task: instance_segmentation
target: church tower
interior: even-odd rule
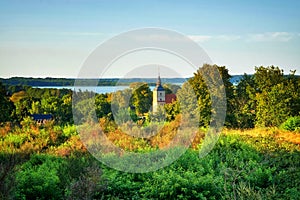
[[[161,84],[161,81],[160,76],[159,74],[156,84],[156,86],[153,91],[153,102],[152,106],[153,108],[153,112],[156,112],[157,111],[157,107],[160,105],[164,105],[165,103],[165,91]]]

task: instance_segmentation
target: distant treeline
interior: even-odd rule
[[[157,78],[133,78],[123,79],[113,78],[91,79],[86,79],[64,78],[36,78],[28,77],[30,78],[24,77],[14,77],[10,78],[6,78],[8,79],[0,78],[0,83],[1,81],[3,85],[10,86],[30,86],[34,87],[53,86],[73,86],[76,80],[76,85],[91,85],[91,83],[97,83],[98,86],[107,86],[124,85],[128,85],[133,82],[144,82],[148,83],[149,86],[154,86],[156,82]],[[187,79],[183,78],[162,78],[162,82],[165,83],[175,83],[180,84],[184,83]],[[242,77],[242,75],[232,75],[231,80],[230,80],[233,84],[237,84]]]
[[[31,86],[35,87],[40,86],[73,86],[75,82],[75,80],[82,82],[81,83],[86,85],[88,81],[97,81],[99,80],[93,79],[88,79],[82,80],[84,79],[64,78],[31,78],[33,77],[28,78],[24,77],[13,77],[6,79],[0,78],[0,81],[5,85],[11,85],[15,86],[19,85],[26,86]],[[113,79],[100,79],[97,85],[101,86],[105,86],[116,85],[119,79],[115,79],[111,78]]]

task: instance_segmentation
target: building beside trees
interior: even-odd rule
[[[164,106],[166,104],[173,103],[171,102],[176,101],[176,95],[172,93],[171,94],[167,94],[165,89],[162,85],[160,76],[159,75],[156,84],[156,86],[153,91],[153,96],[152,111],[155,112],[158,110],[158,106]]]
[[[52,114],[33,114],[32,116],[33,120],[37,122],[37,124],[44,124],[48,121],[53,120],[53,118],[54,118]]]

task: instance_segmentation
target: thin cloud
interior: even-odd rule
[[[205,42],[211,39],[212,37],[213,36],[203,35],[189,35],[188,37],[196,42]]]
[[[248,35],[248,41],[265,42],[271,42],[269,41],[278,42],[287,42],[297,37],[299,37],[299,34],[292,33],[286,32],[265,32],[267,33],[253,34]]]
[[[57,32],[57,33],[57,34],[63,35],[78,36],[95,36],[104,35],[103,33],[97,32]],[[52,32],[55,34],[56,32]]]
[[[5,32],[10,33],[16,33],[27,34],[44,35],[55,35],[78,36],[100,36],[105,35],[104,33],[100,32],[92,32],[70,31],[50,31],[32,30],[25,30],[25,31],[21,29],[18,29],[14,30],[9,30]],[[1,31],[4,29],[0,29],[0,33],[2,33],[5,31]]]
[[[238,35],[221,35],[214,37],[219,40],[229,41],[233,41],[241,39],[242,37]]]
[[[196,42],[201,43],[211,41],[225,41],[229,42],[232,41],[243,40],[249,42],[288,42],[292,40],[300,37],[300,33],[280,32],[265,32],[267,33],[262,33],[243,35],[193,35],[187,36]]]
[[[148,33],[150,34],[140,35],[134,35],[130,36],[131,38],[137,41],[143,41],[164,42],[186,42],[186,38],[184,37],[179,36],[175,35],[161,34],[156,34]]]
[[[242,37],[238,35],[214,35],[216,36],[208,35],[189,35],[188,37],[195,41],[195,42],[199,42],[200,43],[214,40],[217,41],[215,40],[222,41],[233,41],[241,39]]]

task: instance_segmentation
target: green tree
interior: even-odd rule
[[[41,105],[40,101],[33,101],[32,104],[30,111],[31,114],[36,114],[41,113],[42,108]]]
[[[191,117],[192,118],[199,118],[196,116],[200,116],[199,122],[201,126],[207,123],[208,123],[209,117],[208,119],[206,118],[210,116],[210,114],[208,115],[204,112],[210,112],[209,108],[205,110],[206,106],[202,104],[198,105],[199,103],[199,98],[197,102],[197,97],[195,93],[196,92],[193,88],[189,83],[190,82],[185,82],[180,90],[178,90],[177,95],[177,102],[178,102],[181,114],[183,114]]]
[[[230,80],[232,76],[229,73],[228,69],[224,66],[216,66],[221,76],[223,83],[225,87],[226,97],[226,114],[225,125],[228,127],[234,127],[236,123],[236,120],[234,112],[234,102],[235,98],[234,93],[234,89],[233,85]]]
[[[111,114],[111,105],[108,101],[108,95],[106,94],[97,94],[95,97],[95,105],[96,113],[98,118],[106,117],[110,112]]]
[[[41,106],[44,113],[51,113],[53,114],[58,108],[58,106],[59,102],[57,101],[61,100],[55,97],[49,97],[47,98],[43,98],[41,101]]]
[[[256,71],[254,75],[254,79],[256,84],[255,92],[256,110],[256,126],[261,126],[265,127],[272,126],[279,126],[283,122],[290,116],[294,116],[299,114],[300,109],[299,108],[300,97],[299,92],[300,92],[299,85],[299,79],[296,78],[293,73],[287,76],[284,76],[283,71],[277,67],[271,66],[269,67],[262,67],[256,68],[255,67]]]
[[[62,185],[60,185],[60,178],[59,173],[65,161],[59,158],[52,158],[47,156],[43,156],[33,155],[30,160],[23,164],[20,170],[16,174],[16,192],[15,190],[16,199],[62,199],[63,193]]]
[[[132,105],[130,103],[130,99],[132,95],[132,90],[130,89],[126,89],[124,90],[119,90],[111,94],[111,108],[114,114],[118,112],[121,109],[125,109],[125,111],[128,107],[132,107]]]
[[[173,101],[172,103],[166,104],[164,106],[166,114],[166,119],[167,121],[171,121],[175,120],[176,116],[180,113],[180,107],[178,101]]]
[[[95,103],[94,98],[89,98],[80,101],[76,103],[73,109],[73,113],[74,121],[75,122],[78,124],[86,122],[95,122],[97,121],[95,113]]]
[[[72,105],[72,98],[71,94],[67,94],[62,97],[62,102],[60,110],[60,119],[62,124],[73,124],[73,120]]]
[[[200,126],[207,126],[210,124],[211,116],[218,117],[222,117],[222,113],[226,111],[226,97],[225,92],[229,93],[227,103],[233,95],[233,87],[229,80],[230,76],[226,68],[215,65],[204,64],[201,68],[199,68],[192,78],[189,79],[187,84],[184,84],[179,92],[179,97],[181,101],[187,101],[184,105],[193,108],[192,102],[193,103],[192,97],[187,95],[192,94],[189,88],[188,84],[189,84],[196,95],[198,104],[197,109],[193,111],[188,108],[186,109],[190,110],[190,113],[199,113]],[[212,97],[214,100],[212,103]],[[214,109],[211,109],[213,105]],[[188,98],[185,100],[183,98]],[[214,105],[211,104],[214,102]],[[218,71],[214,70],[217,69]]]
[[[256,103],[255,97],[256,93],[256,88],[257,88],[255,83],[254,76],[244,74],[243,78],[241,79],[235,89],[235,94],[233,106],[233,113],[235,116],[235,123],[234,127],[239,128],[253,128],[255,124],[255,120],[256,114],[255,115]]]
[[[147,113],[150,109],[152,105],[152,92],[149,87],[148,84],[144,83],[139,83],[141,84],[135,85],[133,86],[133,90],[131,99],[130,101],[133,106],[134,106],[137,113],[138,114],[142,114]],[[131,86],[132,88],[132,85]]]
[[[71,94],[67,94],[60,98],[55,96],[49,97],[45,97],[41,99],[40,112],[40,113],[47,114],[52,114],[57,124],[68,124],[73,123],[72,105],[72,101]]]
[[[299,76],[295,76],[295,72],[296,72],[295,70],[290,72],[292,73],[287,77],[286,84],[286,88],[288,93],[290,94],[291,98],[290,104],[291,116],[300,116],[300,78]]]
[[[14,103],[15,107],[14,113],[13,114],[15,119],[19,122],[20,122],[26,117],[31,115],[30,111],[32,104],[33,101],[32,98],[27,96]]]
[[[267,127],[278,126],[288,119],[287,118],[291,115],[291,110],[289,106],[291,101],[292,100],[290,95],[286,92],[286,88],[283,83],[275,85],[271,89],[271,91],[266,91],[265,89],[262,93],[258,93],[256,97],[257,99],[257,106],[256,125],[259,126]]]
[[[131,110],[128,106],[127,110],[126,108],[123,108],[119,109],[117,113],[116,113],[114,118],[117,123],[118,124],[120,125],[132,120],[132,121],[136,122],[138,119],[138,118],[135,112]]]
[[[203,68],[199,68],[192,78],[188,80],[188,82],[194,91],[197,98],[198,103],[198,109],[190,112],[191,113],[195,113],[199,114],[200,124],[200,126],[207,126],[209,123],[211,115],[211,99],[209,91],[206,83],[203,77],[202,76],[203,72]],[[182,90],[180,90],[179,100],[180,99],[181,100],[185,97],[186,99],[187,97],[191,91],[186,91],[184,97],[180,94],[187,88],[187,84],[182,85]],[[193,101],[195,100],[191,99],[190,99],[191,103],[190,106],[192,109],[196,105]],[[193,96],[189,97],[188,98],[193,98]],[[187,103],[184,105],[188,105]]]
[[[14,105],[13,104],[9,99],[7,95],[6,89],[5,88],[0,81],[0,124],[4,122],[10,121],[11,119],[12,113],[14,109]]]
[[[265,90],[266,90],[270,91],[273,86],[283,82],[284,78],[284,74],[282,69],[278,68],[280,67],[271,66],[265,67],[261,66],[259,67],[255,67],[255,70],[254,79],[256,83],[257,88],[255,89],[259,90],[256,92],[261,92]]]

